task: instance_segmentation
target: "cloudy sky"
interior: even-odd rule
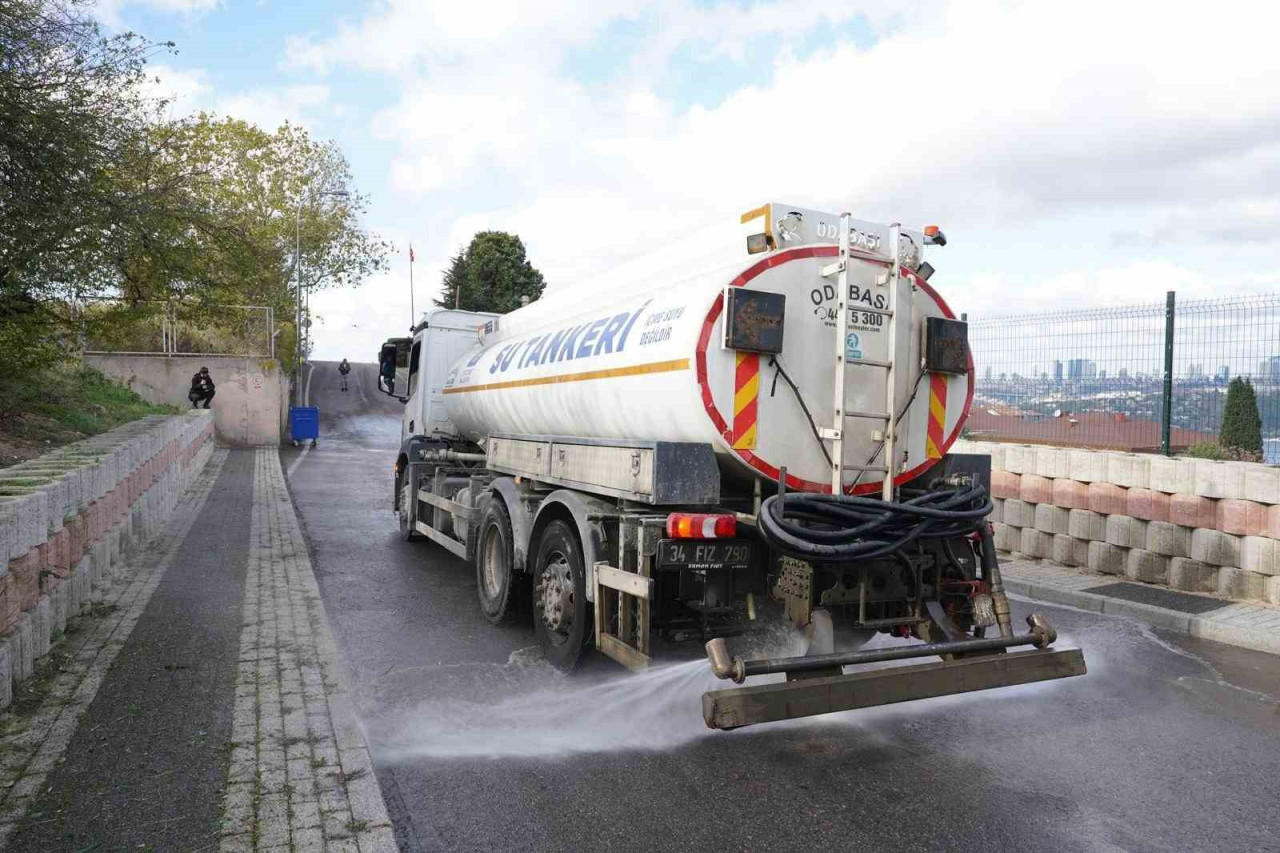
[[[367,225],[401,246],[391,273],[350,292],[319,296],[318,358],[370,358],[379,341],[409,325],[407,243],[414,242],[418,308],[436,292],[443,263],[479,229],[497,228],[519,232],[551,286],[610,286],[610,269],[714,253],[737,228],[737,214],[770,200],[915,225],[942,224],[952,243],[931,253],[936,283],[954,308],[973,317],[1020,311],[1156,301],[1172,288],[1184,299],[1275,291],[1280,283],[1280,66],[1280,3],[1021,2],[996,0],[707,2],[332,0],[104,0],[99,11],[106,24],[177,42],[180,51],[154,68],[184,110],[206,109],[272,126],[287,118],[341,143],[372,203]],[[666,260],[636,260],[666,246]]]

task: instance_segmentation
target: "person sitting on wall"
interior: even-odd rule
[[[348,392],[348,375],[350,372],[351,368],[346,358],[344,358],[338,366],[338,370],[340,374],[341,386],[340,385],[341,391]]]
[[[215,395],[215,385],[206,366],[202,366],[198,372],[192,376],[191,386],[188,397],[192,404],[192,408],[197,408],[199,403],[203,400],[203,409],[210,409],[210,403]]]

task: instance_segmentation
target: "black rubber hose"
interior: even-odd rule
[[[782,364],[779,356],[775,355],[771,357],[770,363],[776,370],[770,396],[774,396],[778,376],[782,377],[790,387],[808,422],[814,437],[829,466],[833,465],[833,461],[820,434],[818,427],[811,414],[796,384],[787,373]]]
[[[759,518],[760,532],[772,546],[783,553],[803,559],[822,561],[867,560],[895,553],[915,541],[966,535],[985,528],[985,518],[994,508],[983,486],[942,489],[925,493],[903,502],[887,502],[874,498],[816,493],[788,493],[783,504],[774,495],[763,502]]]

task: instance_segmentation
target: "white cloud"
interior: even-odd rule
[[[1276,274],[1258,274],[1236,278],[1224,283],[1216,274],[1186,268],[1168,261],[1145,260],[1094,270],[1070,270],[1036,280],[1032,287],[1015,275],[987,272],[950,280],[948,293],[964,294],[963,308],[975,318],[1010,313],[1011,306],[1020,313],[1164,303],[1167,291],[1175,291],[1179,301],[1213,299],[1228,295],[1260,294],[1273,292],[1280,279]]]
[[[99,0],[94,10],[96,17],[112,28],[120,28],[122,21],[122,13],[127,8],[140,8],[165,13],[189,16],[195,16],[213,11],[223,5],[222,0]]]
[[[156,64],[148,67],[145,91],[149,96],[170,101],[174,110],[180,112],[187,112],[207,98],[212,91],[206,72],[201,69],[186,70],[178,69],[166,64]]]
[[[338,360],[344,357],[357,362],[376,362],[377,347],[388,337],[406,332],[411,323],[407,272],[402,269],[374,277],[361,287],[358,298],[354,298],[351,292],[338,290],[322,291],[311,296],[311,306],[317,322],[312,331],[316,345],[314,357],[320,360]],[[416,308],[419,313],[429,304],[420,280],[416,298]]]
[[[212,100],[211,111],[224,116],[230,116],[248,121],[266,130],[273,130],[286,121],[296,124],[306,124],[309,116],[320,113],[329,108],[330,92],[328,86],[319,84],[307,84],[274,88],[263,88],[222,95]]]
[[[1259,19],[1243,30],[1232,17],[1153,14],[1148,4],[957,2],[932,23],[888,35],[870,51],[846,45],[800,60],[784,56],[720,104],[679,113],[628,78],[628,91],[582,85],[555,70],[572,47],[620,16],[597,3],[584,15],[570,3],[543,21],[526,20],[527,3],[509,16],[487,7],[392,5],[327,42],[294,41],[294,64],[323,69],[338,63],[399,74],[402,100],[378,116],[373,132],[402,143],[397,185],[405,190],[463,186],[496,167],[526,193],[623,188],[651,198],[753,199],[778,194],[838,205],[852,198],[873,215],[911,215],[1000,222],[1086,205],[1212,201],[1258,185],[1259,176],[1280,184],[1280,107],[1272,96],[1280,58],[1267,44],[1269,24]],[[741,12],[724,5],[672,16],[658,3],[650,8],[663,25],[645,55],[668,61],[681,45],[700,44],[711,55],[732,53],[752,37],[772,30],[779,39],[829,24],[826,11],[767,8]]]
[[[404,232],[430,230],[434,255],[455,251],[481,226],[520,232],[554,288],[580,282],[648,248],[682,242],[680,257],[693,257],[742,210],[771,198],[883,219],[941,222],[956,234],[1001,235],[985,253],[974,253],[946,279],[979,312],[1085,304],[1160,300],[1167,289],[1205,296],[1261,289],[1243,276],[1225,276],[1211,254],[1241,244],[1265,270],[1280,268],[1275,235],[1280,219],[1272,188],[1280,185],[1280,55],[1271,44],[1280,6],[1256,4],[1246,13],[1177,14],[1161,3],[1084,0],[1071,4],[993,0],[843,4],[792,2],[698,6],[680,2],[443,4],[389,0],[328,36],[290,39],[282,66],[297,74],[323,74],[353,69],[376,75],[399,96],[371,122],[371,134],[394,151],[389,188],[421,221],[399,223]],[[858,19],[878,37],[869,49],[827,34]],[[737,87],[716,84],[700,94],[704,75],[722,75],[729,62]],[[1195,250],[1203,264],[1165,255]],[[1078,250],[1044,259],[1065,240]]]
[[[245,120],[271,131],[286,121],[304,125],[317,116],[335,114],[340,109],[331,102],[329,86],[317,83],[258,88],[237,92],[218,92],[208,72],[202,69],[178,69],[165,64],[149,66],[146,88],[149,94],[169,101],[168,113],[175,117],[203,111]]]

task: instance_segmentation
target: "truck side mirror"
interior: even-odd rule
[[[406,401],[396,393],[396,371],[399,359],[399,353],[403,348],[408,339],[390,339],[380,347],[378,363],[379,367],[378,387],[383,393],[396,398],[402,402]]]

